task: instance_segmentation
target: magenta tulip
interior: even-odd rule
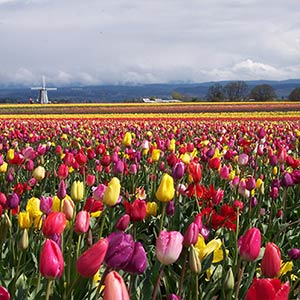
[[[123,270],[130,273],[141,274],[146,270],[147,264],[147,260],[146,253],[141,243],[139,242],[135,242],[133,254],[129,262]]]
[[[181,233],[177,231],[171,231],[169,232],[165,230],[164,230],[162,231],[161,231],[156,241],[156,252],[157,258],[162,264],[167,265],[174,263],[179,257],[180,254],[182,250],[183,245],[183,241],[184,239]]]
[[[88,278],[89,278],[95,275],[99,269],[105,257],[108,247],[108,241],[106,238],[102,238],[83,253],[78,259],[76,265],[78,273],[83,277]]]
[[[239,251],[242,258],[243,259],[247,261],[254,261],[259,256],[261,245],[261,234],[259,229],[254,227],[250,229],[239,239]]]
[[[7,289],[2,286],[0,286],[0,300],[10,300],[10,294]]]
[[[53,240],[47,239],[42,248],[40,256],[39,264],[39,268],[41,275],[49,279],[56,279],[61,277],[63,273],[64,269],[64,261],[62,253],[60,247]]]
[[[195,223],[191,223],[188,227],[184,235],[184,240],[183,242],[184,246],[188,247],[197,243],[199,232],[199,228],[197,224]]]
[[[85,233],[88,231],[90,224],[90,213],[84,210],[83,211],[79,211],[77,215],[76,214],[76,218],[74,226],[74,230],[75,232],[80,234],[81,233]]]

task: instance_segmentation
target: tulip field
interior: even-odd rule
[[[37,113],[31,107],[23,114],[13,106],[0,107],[0,176],[0,299],[50,299],[156,300],[217,300],[221,299],[272,300],[300,299],[300,148],[300,114],[295,104],[291,110],[259,111],[232,109],[226,112],[215,110],[194,113],[178,109],[164,113],[152,112],[148,105],[144,112],[128,111],[101,114],[99,106],[90,110],[82,106],[80,110],[48,111]]]

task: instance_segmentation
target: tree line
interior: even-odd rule
[[[206,95],[205,100],[210,101],[273,101],[278,98],[274,89],[271,85],[267,84],[261,84],[254,86],[251,90],[249,87],[244,81],[232,81],[224,85],[217,83],[214,84],[209,87]],[[300,101],[300,87],[295,87],[291,92],[288,97],[288,101]],[[172,94],[172,98],[184,101],[191,101],[191,97],[175,91]],[[196,101],[201,101],[202,99],[196,97]],[[192,101],[195,101],[194,98]]]

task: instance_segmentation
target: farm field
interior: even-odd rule
[[[0,245],[1,249],[0,272],[0,299],[172,299],[249,299],[296,299],[300,293],[300,250],[299,227],[300,165],[299,150],[300,128],[300,104],[287,102],[252,103],[164,104],[159,106],[150,104],[40,105],[0,105]]]

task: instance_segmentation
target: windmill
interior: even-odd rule
[[[57,90],[57,88],[46,88],[45,76],[42,76],[42,87],[32,87],[31,90],[39,90],[38,103],[44,104],[48,104],[49,102],[48,98],[47,91],[52,90]]]

